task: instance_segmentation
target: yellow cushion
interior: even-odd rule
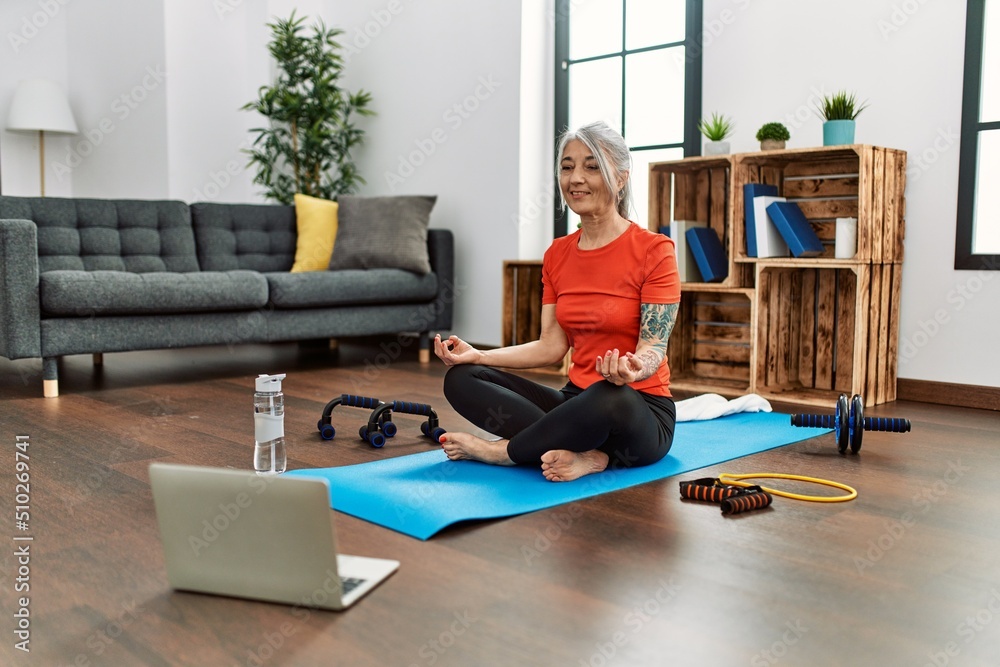
[[[297,227],[297,238],[295,260],[290,272],[324,271],[328,269],[334,246],[338,225],[338,203],[301,194],[295,194],[294,199]]]

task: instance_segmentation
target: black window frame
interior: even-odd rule
[[[960,144],[958,201],[956,221],[956,238],[954,268],[958,270],[1000,270],[1000,255],[974,252],[974,226],[979,136],[982,131],[1000,130],[1000,121],[980,122],[980,113],[985,7],[985,0],[967,0],[964,76]]]
[[[625,56],[655,50],[683,45],[685,49],[684,116],[684,137],[682,142],[647,146],[630,146],[630,150],[648,150],[670,148],[683,148],[685,157],[701,155],[701,141],[698,125],[702,112],[702,106],[703,0],[686,0],[685,35],[683,42],[671,42],[634,49],[625,49],[626,14],[628,9],[628,0],[623,0],[622,51],[574,60],[569,59],[569,17],[571,0],[556,0],[555,23],[555,138],[567,129],[569,116],[569,65],[609,57],[622,56],[622,117],[624,123],[626,86],[625,71]],[[555,238],[568,234],[568,214],[561,209],[559,197],[555,196],[553,230]]]

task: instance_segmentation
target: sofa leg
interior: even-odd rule
[[[334,338],[330,338],[328,341],[329,350],[333,351],[339,349],[339,343],[338,339]]]
[[[418,336],[419,342],[418,361],[422,364],[428,364],[430,361],[430,345],[431,337],[429,332],[421,332]]]
[[[58,357],[48,357],[43,359],[43,394],[45,398],[54,398],[59,396],[58,381]]]
[[[93,366],[98,367],[103,367],[103,353],[95,353],[92,355],[93,361]]]

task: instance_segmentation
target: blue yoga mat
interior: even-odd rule
[[[538,510],[665,478],[817,436],[828,430],[791,427],[788,415],[779,413],[742,413],[712,420],[677,423],[674,442],[669,454],[658,463],[645,467],[607,470],[572,482],[556,483],[547,481],[536,466],[502,467],[471,461],[449,461],[441,449],[361,464],[333,468],[293,470],[286,475],[324,478],[330,483],[332,508],[425,541],[448,526],[462,521],[506,517]]]

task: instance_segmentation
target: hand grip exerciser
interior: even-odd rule
[[[771,505],[772,497],[759,486],[750,486],[744,487],[724,484],[717,478],[703,478],[691,481],[680,481],[681,498],[716,503],[718,503],[724,515],[737,514],[752,510],[762,509]]]

